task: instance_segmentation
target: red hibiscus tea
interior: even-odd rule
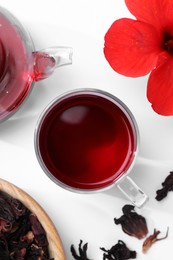
[[[63,187],[81,190],[96,190],[104,188],[112,184],[124,174],[132,164],[137,146],[137,136],[136,127],[129,111],[121,101],[107,93],[100,91],[86,90],[72,92],[54,101],[46,110],[40,120],[36,133],[36,152],[40,163],[47,175]]]
[[[4,15],[0,9],[0,70],[0,121],[4,118],[21,103],[27,94],[29,90],[31,83],[31,79],[29,82],[29,76],[28,74],[30,58],[28,54],[27,46],[25,44],[24,37],[21,32],[20,28],[15,24],[15,20],[12,16],[8,20],[8,12],[7,15],[4,9]]]

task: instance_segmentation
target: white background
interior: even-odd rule
[[[173,240],[172,218],[173,210],[172,204],[173,200],[173,193],[169,193],[168,197],[161,202],[157,202],[154,198],[157,189],[161,188],[161,183],[173,168],[173,118],[159,116],[152,109],[146,98],[146,88],[148,76],[134,79],[125,77],[114,72],[108,64],[103,55],[104,36],[113,21],[121,17],[132,17],[125,5],[123,0],[54,0],[44,1],[1,0],[1,5],[13,13],[29,30],[37,50],[56,45],[73,47],[73,65],[59,68],[51,77],[43,81],[36,83],[30,96],[18,112],[11,118],[0,125],[0,177],[13,183],[27,192],[44,208],[55,224],[63,243],[67,259],[71,260],[70,244],[78,245],[80,239],[89,243],[88,257],[97,260],[101,260],[103,255],[99,247],[104,247],[108,249],[121,239],[126,243],[130,249],[137,251],[139,260],[146,259],[171,259]],[[150,197],[149,202],[139,212],[146,217],[150,234],[152,233],[154,228],[159,229],[164,237],[168,225],[170,230],[168,239],[156,243],[145,256],[141,251],[142,242],[123,233],[120,226],[115,226],[113,221],[114,217],[120,217],[123,205],[129,203],[116,187],[103,193],[88,195],[74,194],[59,187],[46,176],[37,162],[34,149],[34,132],[37,121],[42,110],[57,96],[69,90],[88,87],[96,88],[108,91],[122,100],[130,109],[134,115],[138,124],[140,133],[140,144],[139,159],[130,175],[136,182]]]

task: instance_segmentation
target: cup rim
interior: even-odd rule
[[[134,166],[139,150],[139,129],[135,118],[131,111],[123,101],[122,101],[114,95],[106,91],[98,89],[92,88],[77,88],[79,89],[75,89],[68,91],[64,92],[63,94],[59,95],[52,100],[43,110],[40,115],[38,119],[35,127],[34,138],[34,143],[35,153],[38,161],[44,173],[56,184],[62,188],[69,191],[78,193],[87,194],[102,192],[107,190],[118,184],[121,181],[129,174]],[[125,172],[121,173],[112,183],[102,187],[90,189],[86,189],[78,188],[71,186],[68,185],[64,183],[58,179],[49,171],[44,162],[41,155],[38,142],[41,125],[44,119],[48,113],[54,106],[58,102],[63,99],[69,96],[79,94],[81,93],[86,93],[92,94],[94,93],[101,96],[106,98],[112,102],[114,100],[118,106],[119,104],[121,111],[123,107],[123,113],[126,112],[126,113],[130,119],[134,129],[134,135],[136,139],[136,145],[135,149],[133,153],[133,157],[131,162],[127,168]]]

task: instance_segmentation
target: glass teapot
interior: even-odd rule
[[[35,51],[34,46],[32,40],[27,32],[19,21],[7,10],[1,7],[0,8],[0,122],[10,117],[20,106],[28,95],[32,88],[35,82],[46,78],[53,73],[54,69],[60,66],[70,64],[72,63],[72,48],[68,47],[56,47],[48,48],[44,50],[40,51]]]

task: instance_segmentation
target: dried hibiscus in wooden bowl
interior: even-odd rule
[[[65,260],[64,250],[58,233],[54,225],[49,217],[40,205],[29,195],[21,189],[14,185],[4,180],[0,179],[0,259],[13,260],[17,259],[24,260]]]

